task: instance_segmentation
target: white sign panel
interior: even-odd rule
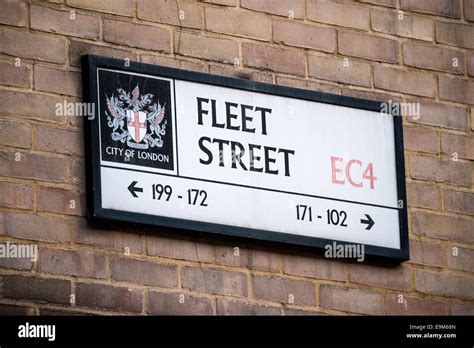
[[[134,63],[127,71],[117,60],[89,56],[90,99],[97,103],[97,115],[88,134],[92,141],[91,151],[93,192],[91,217],[108,218],[140,222],[310,246],[322,247],[329,242],[365,244],[367,253],[406,260],[408,253],[401,121],[381,113],[379,103],[288,88]]]

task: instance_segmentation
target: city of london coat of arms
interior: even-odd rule
[[[158,101],[153,103],[153,94],[140,95],[138,83],[131,93],[125,91],[121,88],[117,89],[118,95],[112,95],[110,98],[106,95],[107,105],[106,115],[108,121],[107,125],[112,128],[112,132],[111,136],[114,141],[125,143],[130,147],[140,149],[146,149],[156,147],[161,148],[163,145],[162,137],[166,134],[166,127],[167,121],[163,121],[165,114],[165,105],[161,106]]]

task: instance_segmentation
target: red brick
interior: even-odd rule
[[[441,99],[459,102],[469,104],[474,104],[474,82],[472,81],[441,76],[439,78],[439,94]]]
[[[291,280],[291,279],[264,276],[252,275],[253,289],[253,294],[254,298],[277,302],[303,305],[314,306],[316,302],[316,296],[315,285],[311,282]]]
[[[226,295],[247,296],[247,276],[243,273],[226,271],[222,270],[208,269],[186,267],[182,269],[182,287],[188,289],[201,292],[221,294]]]
[[[82,159],[73,159],[72,162],[70,176],[71,174],[71,183],[76,185],[85,186],[85,161]]]
[[[206,16],[206,30],[231,35],[247,37],[269,41],[271,37],[271,21],[269,17],[264,15],[249,11],[233,10],[207,7],[205,12]],[[227,18],[224,21],[223,18]]]
[[[250,43],[242,43],[242,52],[244,64],[251,67],[264,69],[291,74],[305,76],[305,56],[303,52],[296,50],[278,48]]]
[[[13,25],[17,27],[26,27],[28,24],[28,7],[27,3],[23,1],[13,0],[1,0],[0,4],[2,11],[0,14],[0,23],[9,25]]]
[[[0,192],[3,192],[0,196],[0,206],[5,207],[25,209],[33,209],[33,190],[30,185],[20,184],[5,182],[0,182]]]
[[[409,207],[419,207],[433,209],[437,210],[441,209],[441,192],[440,188],[436,185],[424,183],[416,182],[407,182],[408,203]]]
[[[7,54],[15,57],[35,59],[63,64],[66,60],[67,49],[66,38],[32,32],[26,30],[18,30],[4,27],[0,29],[0,36],[2,39],[2,44],[0,51]]]
[[[448,315],[448,304],[438,301],[427,299],[423,299],[410,296],[403,295],[403,303],[399,303],[399,294],[388,294],[385,298],[385,302],[386,314],[391,315]]]
[[[425,241],[414,240],[410,240],[409,244],[410,246],[410,263],[418,264],[436,267],[443,267],[445,258],[444,256],[445,252],[445,248],[441,245]]]
[[[13,0],[0,0],[0,7],[3,9],[0,13],[0,23],[10,25],[22,27],[26,27],[28,24],[28,7],[27,3],[23,1]]]
[[[427,2],[423,1],[413,0],[401,0],[401,8],[404,9],[417,12],[428,13],[443,16],[456,18],[460,18],[460,0],[453,0],[449,1],[441,0],[431,0]]]
[[[206,65],[199,61],[195,61],[179,59],[174,57],[155,55],[151,55],[145,54],[141,56],[141,61],[145,63],[164,66],[169,67],[177,68],[187,70],[202,72],[207,72],[207,68]]]
[[[373,30],[375,31],[398,36],[423,40],[428,41],[434,41],[434,20],[427,18],[414,16],[404,13],[403,15],[403,19],[399,19],[399,15],[398,11],[372,9],[371,14],[371,25]]]
[[[110,226],[94,226],[87,223],[85,219],[81,219],[73,224],[72,223],[73,239],[74,243],[89,245],[96,247],[115,250],[125,251],[125,248],[129,248],[130,253],[142,253],[142,240],[140,235],[135,232],[124,232],[115,230]]]
[[[388,100],[392,100],[392,102],[400,102],[404,101],[402,99],[386,93],[374,92],[370,91],[358,90],[346,88],[342,88],[340,94],[357,98],[373,100],[383,102],[387,102]]]
[[[86,9],[125,16],[133,16],[133,8],[134,6],[132,0],[115,0],[111,1],[81,0],[66,0],[66,4],[71,7],[83,8]]]
[[[435,154],[438,153],[438,141],[437,132],[431,129],[426,128],[414,127],[405,127],[403,130],[405,149],[415,151],[426,152]]]
[[[324,0],[309,0],[307,3],[307,13],[308,19],[319,22],[340,26],[366,30],[369,30],[369,23],[370,19],[369,14],[369,9],[365,5],[344,3],[340,2]]]
[[[277,75],[276,78],[276,83],[279,85],[292,87],[296,88],[309,89],[308,85],[310,81],[306,80],[304,77],[298,78],[290,78],[285,76],[281,76]],[[334,86],[328,85],[325,86],[329,86],[333,87]]]
[[[474,316],[474,305],[457,304],[453,304],[451,307],[451,315],[465,315]]]
[[[172,288],[177,286],[177,270],[176,266],[172,265],[159,264],[145,261],[136,260],[125,257],[114,257],[111,262],[111,266],[112,278],[118,281],[123,281],[167,288]]]
[[[340,31],[338,35],[338,43],[339,53],[345,55],[359,57],[371,60],[393,63],[398,63],[399,59],[399,46],[397,41],[391,39],[355,32]]]
[[[469,159],[474,161],[474,138],[472,137],[461,135],[446,133],[442,132],[441,135],[441,149],[444,154],[451,156],[455,153],[461,158]]]
[[[263,12],[276,15],[288,17],[292,14],[294,18],[298,18],[299,19],[304,18],[305,10],[305,5],[304,0],[280,0],[276,2],[272,0],[241,0],[240,5],[241,7],[249,9],[260,12]]]
[[[34,75],[34,86],[36,90],[68,95],[73,96],[82,96],[82,82],[80,72],[59,70],[40,66],[35,66]]]
[[[336,45],[336,30],[334,29],[305,24],[291,20],[273,20],[273,37],[274,41],[288,45],[313,49],[331,53],[335,51]]]
[[[310,90],[320,92],[330,93],[340,95],[341,93],[341,88],[337,86],[307,80],[299,79],[289,78],[285,76],[277,76],[276,79],[278,85],[288,86],[290,87],[301,88]]]
[[[80,132],[48,127],[37,126],[36,130],[35,149],[55,153],[59,153],[71,155],[82,156],[84,155],[83,136]]]
[[[464,271],[469,272],[474,272],[474,249],[470,249],[464,248],[457,246],[452,246],[447,248],[447,263],[449,268],[456,270]],[[457,248],[455,256],[453,248]]]
[[[67,162],[66,164],[63,158],[47,156],[38,154],[32,154],[21,152],[10,152],[2,150],[0,152],[0,175],[49,181],[54,182],[67,182]]]
[[[243,69],[239,67],[229,66],[231,65],[224,65],[210,64],[209,69],[209,73],[223,76],[227,76],[256,81],[267,83],[273,83],[273,78],[271,73],[260,72],[248,69]]]
[[[227,39],[206,36],[192,32],[182,31],[175,31],[174,49],[175,53],[186,56],[190,56],[209,60],[227,63],[233,63],[235,58],[239,59],[239,44],[235,41]]]
[[[470,111],[471,117],[471,130],[474,130],[474,107],[473,108],[472,107]]]
[[[93,39],[98,39],[100,30],[99,25],[99,18],[95,16],[78,13],[74,13],[74,19],[71,19],[71,15],[70,11],[57,10],[48,7],[32,5],[30,9],[30,14],[31,28],[36,30],[62,34]]]
[[[437,132],[431,128],[417,127],[404,127],[403,133],[404,137],[404,141],[405,149],[436,154],[438,153],[438,139]],[[420,119],[421,117],[421,105],[420,107]]]
[[[39,211],[44,211],[72,215],[85,216],[85,195],[72,190],[58,188],[44,187],[40,187],[38,192],[37,201],[37,206]]]
[[[237,4],[236,5],[237,0],[201,0],[202,2],[219,5],[226,6],[231,6],[235,7]]]
[[[277,272],[279,272],[280,268],[281,260],[281,256],[279,253],[275,252],[260,250],[252,250],[250,253],[250,257],[248,265],[249,265],[249,268]]]
[[[456,212],[462,214],[474,215],[474,193],[470,192],[466,192],[450,190],[445,189],[445,208],[447,211]]]
[[[422,212],[412,213],[413,230],[415,234],[445,240],[449,240],[453,242],[470,243],[474,243],[474,235],[472,232],[474,229],[474,221],[469,220],[456,217],[438,215]]]
[[[85,121],[86,123],[90,119],[88,114],[86,113],[88,112],[85,108],[84,111],[81,108],[80,110],[76,112],[77,111],[70,112],[71,114],[70,116],[68,111],[66,117],[68,122],[67,123],[73,127],[81,128],[80,129],[80,131],[82,131],[84,127]],[[63,105],[61,109],[58,105],[58,113],[64,112],[61,110],[67,110],[65,106]]]
[[[453,23],[443,22],[436,22],[436,36],[437,42],[455,46],[458,47],[463,47],[473,49],[474,47],[474,29],[472,26]]]
[[[320,257],[308,257],[292,255],[285,255],[283,265],[284,273],[299,276],[320,279],[325,279],[343,281],[346,279],[346,273],[347,269],[346,264],[334,261],[335,260],[327,260]]]
[[[237,255],[235,247],[227,246],[220,246],[216,247],[217,263],[231,266],[244,267],[254,269],[258,269],[278,272],[280,268],[280,263],[281,257],[276,253],[259,250],[251,250],[239,247]]]
[[[195,241],[196,240],[189,240],[170,238],[149,235],[147,238],[147,255],[158,256],[175,259],[180,259],[201,262],[213,262],[214,258],[213,249],[211,245]]]
[[[16,66],[6,61],[0,61],[0,84],[17,87],[29,87],[30,85],[31,66],[28,64],[21,64],[20,66]]]
[[[69,224],[67,220],[62,218],[15,213],[8,213],[4,218],[4,223],[6,234],[12,237],[50,242],[66,243],[70,241],[70,237]]]
[[[137,17],[141,19],[184,27],[196,28],[198,29],[202,27],[203,15],[202,7],[198,4],[191,2],[179,0],[138,0],[137,5]],[[180,11],[182,15],[180,19]]]
[[[15,121],[0,120],[0,145],[10,146],[14,147],[25,148],[31,148],[32,141],[31,136],[32,132],[31,125],[24,123],[15,122]]]
[[[418,156],[413,155],[410,159],[411,175],[413,178],[426,180],[430,180],[438,182],[443,182],[461,185],[464,186],[470,186],[471,182],[471,171],[469,163],[458,162],[451,160],[440,160],[436,157]]]
[[[33,265],[31,258],[14,258],[10,257],[10,258],[9,258],[4,257],[0,258],[0,269],[9,269],[18,270],[29,271],[32,269]],[[4,244],[5,243],[0,243],[0,244]]]
[[[406,71],[401,69],[385,67],[385,66],[376,65],[374,69],[374,83],[375,87],[392,91],[429,97],[436,97],[437,88],[436,83],[436,76],[429,73],[416,71]]]
[[[467,71],[468,75],[473,76],[474,76],[474,53],[467,53],[467,60],[468,64]]]
[[[284,310],[285,316],[314,316],[327,315],[326,313],[314,311],[311,311],[299,309],[285,307]]]
[[[88,316],[97,315],[95,314],[80,311],[76,311],[66,310],[62,308],[61,309],[53,308],[43,308],[39,308],[40,311],[39,315],[42,316]]]
[[[77,283],[76,286],[76,305],[98,309],[106,309],[115,311],[119,311],[140,313],[142,310],[142,290],[123,287],[117,287],[101,284]]]
[[[6,213],[0,212],[0,235],[5,235],[6,233]]]
[[[463,1],[464,7],[464,17],[465,19],[470,21],[474,21],[474,1],[472,0],[465,0]]]
[[[397,4],[397,0],[360,0],[360,2],[368,3],[376,5],[391,7],[395,8]]]
[[[106,56],[119,59],[128,59],[131,61],[136,60],[136,55],[130,51],[122,49],[118,49],[106,46],[97,45],[79,41],[71,40],[70,43],[70,52],[69,50],[70,57],[69,57],[71,66],[75,66],[80,67],[81,63],[80,59],[82,55],[88,54],[92,54]]]
[[[315,56],[310,55],[308,58],[308,72],[309,76],[321,79],[338,82],[369,87],[371,86],[371,66],[367,63],[361,62],[354,60],[348,60],[348,66],[344,65],[344,60],[339,58]]]
[[[67,275],[83,277],[100,278],[104,279],[107,278],[107,263],[105,254],[96,252],[77,250],[64,250],[40,247],[39,252],[38,271],[42,272],[63,275]]]
[[[158,65],[162,65],[179,68],[179,69],[203,72],[208,73],[207,65],[200,61],[195,61],[178,59],[174,58],[151,56],[146,57],[142,55],[142,59],[144,62],[148,62],[152,64],[156,64],[155,62],[159,62]]]
[[[148,291],[148,314],[157,315],[212,315],[213,313],[212,304],[210,299],[203,297],[192,296],[187,294],[173,293],[163,293]]]
[[[3,298],[10,298],[20,300],[26,300],[62,304],[66,305],[70,304],[71,284],[68,280],[54,279],[44,279],[33,277],[28,277],[17,275],[4,275],[0,287]]]
[[[467,110],[466,108],[436,103],[420,102],[420,117],[418,120],[409,118],[413,122],[455,129],[465,130],[467,127]],[[410,102],[419,102],[419,100],[410,100]]]
[[[216,246],[216,263],[230,266],[248,268],[250,257],[251,251],[243,248],[238,247],[226,246]]]
[[[343,311],[372,315],[382,315],[382,296],[378,293],[362,290],[350,288],[345,288],[329,285],[320,285],[320,307]]]
[[[0,315],[9,316],[26,316],[26,315],[30,316],[35,315],[35,309],[32,307],[20,306],[14,305],[0,304]]]
[[[474,298],[474,293],[472,290],[474,286],[474,281],[472,277],[468,277],[452,274],[441,272],[436,272],[420,270],[416,270],[414,279],[415,281],[415,289],[421,292],[436,295],[461,298],[472,299]]]
[[[464,73],[464,53],[456,50],[444,48],[429,44],[425,44],[408,41],[403,43],[403,51],[404,63],[409,66],[433,70],[451,72],[451,73],[462,74]],[[455,59],[457,60],[457,66],[452,65]],[[436,57],[436,59],[427,59],[427,57]]]
[[[104,41],[155,51],[160,51],[168,53],[170,52],[170,34],[168,30],[163,28],[145,25],[136,24],[128,22],[105,19],[104,22]]]
[[[217,315],[232,315],[230,316],[241,315],[251,316],[260,315],[271,315],[275,316],[281,315],[280,308],[274,307],[269,307],[252,303],[231,301],[226,300],[222,299],[217,299]]]
[[[350,265],[349,272],[349,280],[352,282],[372,286],[405,290],[410,289],[410,269],[402,266],[388,267],[385,265],[377,266],[379,265],[372,265],[356,263]]]
[[[63,98],[40,94],[5,90],[0,95],[0,113],[5,115],[20,116],[23,118],[36,119],[44,121],[59,123],[65,123],[66,119],[63,117],[56,116],[56,104],[65,102]]]

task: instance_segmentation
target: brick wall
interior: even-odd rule
[[[474,0],[369,0],[358,2],[314,0],[208,0],[203,2],[180,0],[60,0],[27,2],[0,0],[0,242],[33,243],[39,246],[38,261],[0,258],[0,313],[19,314],[262,314],[283,315],[312,314],[474,314]],[[363,264],[324,259],[320,253],[310,253],[245,241],[206,237],[185,238],[164,228],[128,227],[116,224],[100,227],[87,226],[84,214],[84,166],[83,119],[54,116],[56,102],[81,101],[79,56],[90,53],[266,82],[370,99],[421,102],[421,118],[404,118],[411,260],[394,267],[371,262]]]

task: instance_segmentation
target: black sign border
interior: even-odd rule
[[[130,73],[140,73],[231,88],[325,103],[373,111],[380,111],[382,102],[337,95],[228,77],[195,72],[120,59],[89,54],[82,56],[82,73],[84,102],[95,103],[95,113],[96,117],[92,120],[84,119],[86,176],[86,209],[87,219],[92,222],[105,220],[124,221],[142,224],[168,227],[196,231],[218,235],[232,236],[323,249],[327,245],[335,242],[343,245],[356,243],[261,230],[218,224],[128,212],[102,208],[101,195],[99,128],[99,113],[97,95],[97,68],[115,69]],[[397,261],[405,261],[409,259],[409,246],[403,136],[402,116],[392,116],[394,123],[395,153],[396,162],[398,199],[403,202],[403,207],[398,209],[399,213],[400,237],[400,249],[396,249],[364,244],[364,249],[367,256],[380,257]]]

